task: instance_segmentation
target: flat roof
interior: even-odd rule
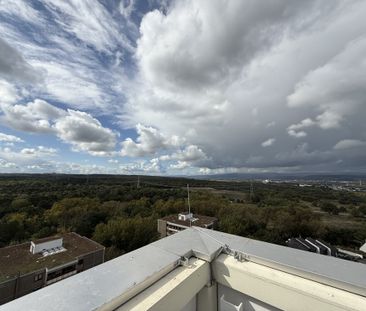
[[[147,245],[143,247],[66,279],[19,298],[2,306],[1,310],[14,311],[21,310],[25,308],[29,311],[52,310],[72,310],[87,311],[110,307],[115,309],[123,303],[152,284],[177,267],[182,256],[189,258],[193,256],[208,262],[214,262],[217,256],[230,250],[242,252],[248,261],[260,264],[325,284],[366,297],[366,265],[336,258],[312,253],[232,235],[212,230],[193,227]]]
[[[180,220],[177,215],[171,215],[161,218],[163,220],[173,223],[189,227],[191,222],[192,226],[204,227],[205,225],[209,225],[218,220],[216,219],[218,218],[213,217],[195,214],[193,214],[193,218],[196,219],[191,221],[189,219],[185,220]]]
[[[63,247],[67,250],[62,252],[44,257],[42,253],[32,254],[30,251],[31,242],[0,248],[0,282],[11,279],[19,274],[23,275],[28,273],[46,268],[50,269],[70,262],[83,255],[99,250],[104,249],[104,247],[96,242],[72,232],[52,237],[46,239],[51,239],[63,238]]]

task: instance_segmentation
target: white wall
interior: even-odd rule
[[[219,284],[218,287],[218,293],[219,311],[224,311],[235,310],[235,308],[229,309],[226,305],[222,304],[220,306],[220,299],[224,294],[225,301],[232,305],[239,306],[242,304],[242,308],[236,310],[255,311],[279,311],[281,310],[262,302],[247,295],[246,295],[223,285]]]
[[[58,247],[62,247],[63,241],[63,240],[64,239],[60,238],[58,239],[57,239],[41,243],[34,244],[36,243],[32,242],[31,243],[31,249],[33,254],[35,254],[41,252],[45,249],[47,250],[50,249]]]

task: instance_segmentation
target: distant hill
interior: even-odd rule
[[[211,180],[239,180],[237,181],[246,180],[266,180],[264,179],[284,181],[287,180],[293,181],[297,180],[318,181],[351,181],[366,180],[366,174],[364,173],[331,174],[331,173],[318,174],[310,173],[232,173],[230,174],[225,174],[203,175],[194,176],[194,178],[200,179]]]

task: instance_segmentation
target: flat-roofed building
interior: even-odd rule
[[[0,249],[0,304],[4,303],[16,298],[27,294],[45,286],[51,284],[104,262],[104,252],[105,248],[101,245],[87,238],[72,232],[64,234],[31,241],[26,243],[5,247]]]
[[[201,215],[189,213],[180,213],[177,215],[170,215],[160,219],[158,219],[158,231],[161,237],[165,237],[178,232],[186,229],[193,226],[209,229],[215,229],[217,225],[217,218]]]
[[[1,311],[33,310],[42,311],[56,310],[63,311],[77,310],[82,311],[98,310],[109,311],[230,311],[277,311],[281,310],[296,311],[312,310],[331,311],[366,311],[366,265],[308,252],[197,227],[193,227],[168,237],[164,238],[84,272],[3,305]]]

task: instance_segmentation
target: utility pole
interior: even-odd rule
[[[191,218],[191,214],[190,216],[191,212],[190,200],[189,185],[190,184],[187,184],[187,195],[188,207],[188,211],[190,226],[191,227],[192,220]]]
[[[253,183],[251,179],[250,184],[250,200],[253,201],[254,193]]]

